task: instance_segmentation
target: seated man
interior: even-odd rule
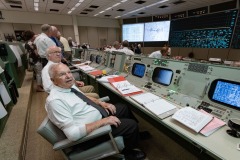
[[[159,59],[163,56],[161,55],[165,56],[166,56],[166,55],[168,48],[167,47],[163,47],[158,51],[153,52],[148,56],[151,58],[157,58]]]
[[[120,52],[122,52],[126,54],[127,55],[134,55],[134,52],[133,51],[129,49],[129,42],[126,40],[125,39],[122,43],[123,48],[118,50]]]
[[[48,73],[49,66],[55,63],[61,63],[61,48],[60,48],[56,46],[52,46],[48,48],[47,51],[46,58],[47,56],[48,61],[47,65],[43,68],[42,73],[42,77],[43,87],[46,92],[50,93],[51,90],[53,85]],[[95,98],[99,98],[98,94],[94,93],[91,93],[94,91],[94,87],[90,85],[86,86],[84,86],[84,82],[80,81],[75,81],[75,83],[79,88],[82,92],[84,92],[86,96],[94,97]]]
[[[130,110],[128,110],[128,107],[120,103],[113,105],[109,103],[103,102],[92,97],[92,101],[86,98],[81,92],[74,84],[74,78],[71,73],[68,67],[61,63],[57,64],[52,64],[49,69],[49,74],[54,85],[53,86],[49,96],[47,97],[46,104],[46,110],[48,114],[49,119],[59,128],[63,131],[68,139],[72,141],[75,141],[85,136],[94,130],[102,126],[107,125],[111,125],[112,129],[112,133],[114,137],[119,136],[123,136],[125,147],[123,153],[126,159],[133,160],[142,160],[146,157],[145,153],[139,150],[134,150],[138,142],[139,135],[138,126],[135,118]],[[87,145],[93,146],[100,142],[106,139],[99,139],[91,141],[85,144],[78,147],[85,150]]]

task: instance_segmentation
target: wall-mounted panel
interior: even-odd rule
[[[89,43],[88,36],[88,28],[86,27],[78,27],[79,32],[80,44],[81,45],[84,43]],[[94,37],[96,36],[95,34]]]

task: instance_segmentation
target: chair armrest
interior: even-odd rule
[[[106,126],[101,127],[95,130],[86,136],[76,141],[71,141],[67,139],[62,140],[54,144],[53,148],[54,150],[65,149],[75,145],[95,138],[109,133],[110,131],[111,133],[111,127],[110,125],[106,125]]]

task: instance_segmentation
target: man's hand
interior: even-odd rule
[[[116,113],[116,107],[112,104],[104,102],[100,102],[99,104],[105,109],[108,114],[109,114],[109,112],[113,115],[117,114]]]
[[[106,126],[107,124],[111,125],[115,125],[113,126],[118,127],[121,123],[121,122],[117,117],[113,116],[108,116],[110,117],[107,117],[101,120],[103,120]]]
[[[76,86],[81,87],[85,86],[84,85],[84,82],[82,81],[75,81]]]

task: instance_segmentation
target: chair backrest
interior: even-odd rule
[[[50,121],[48,117],[46,117],[39,127],[37,131],[37,132],[49,142],[53,145],[57,142],[59,142],[61,140],[66,139],[66,138],[65,134]]]

